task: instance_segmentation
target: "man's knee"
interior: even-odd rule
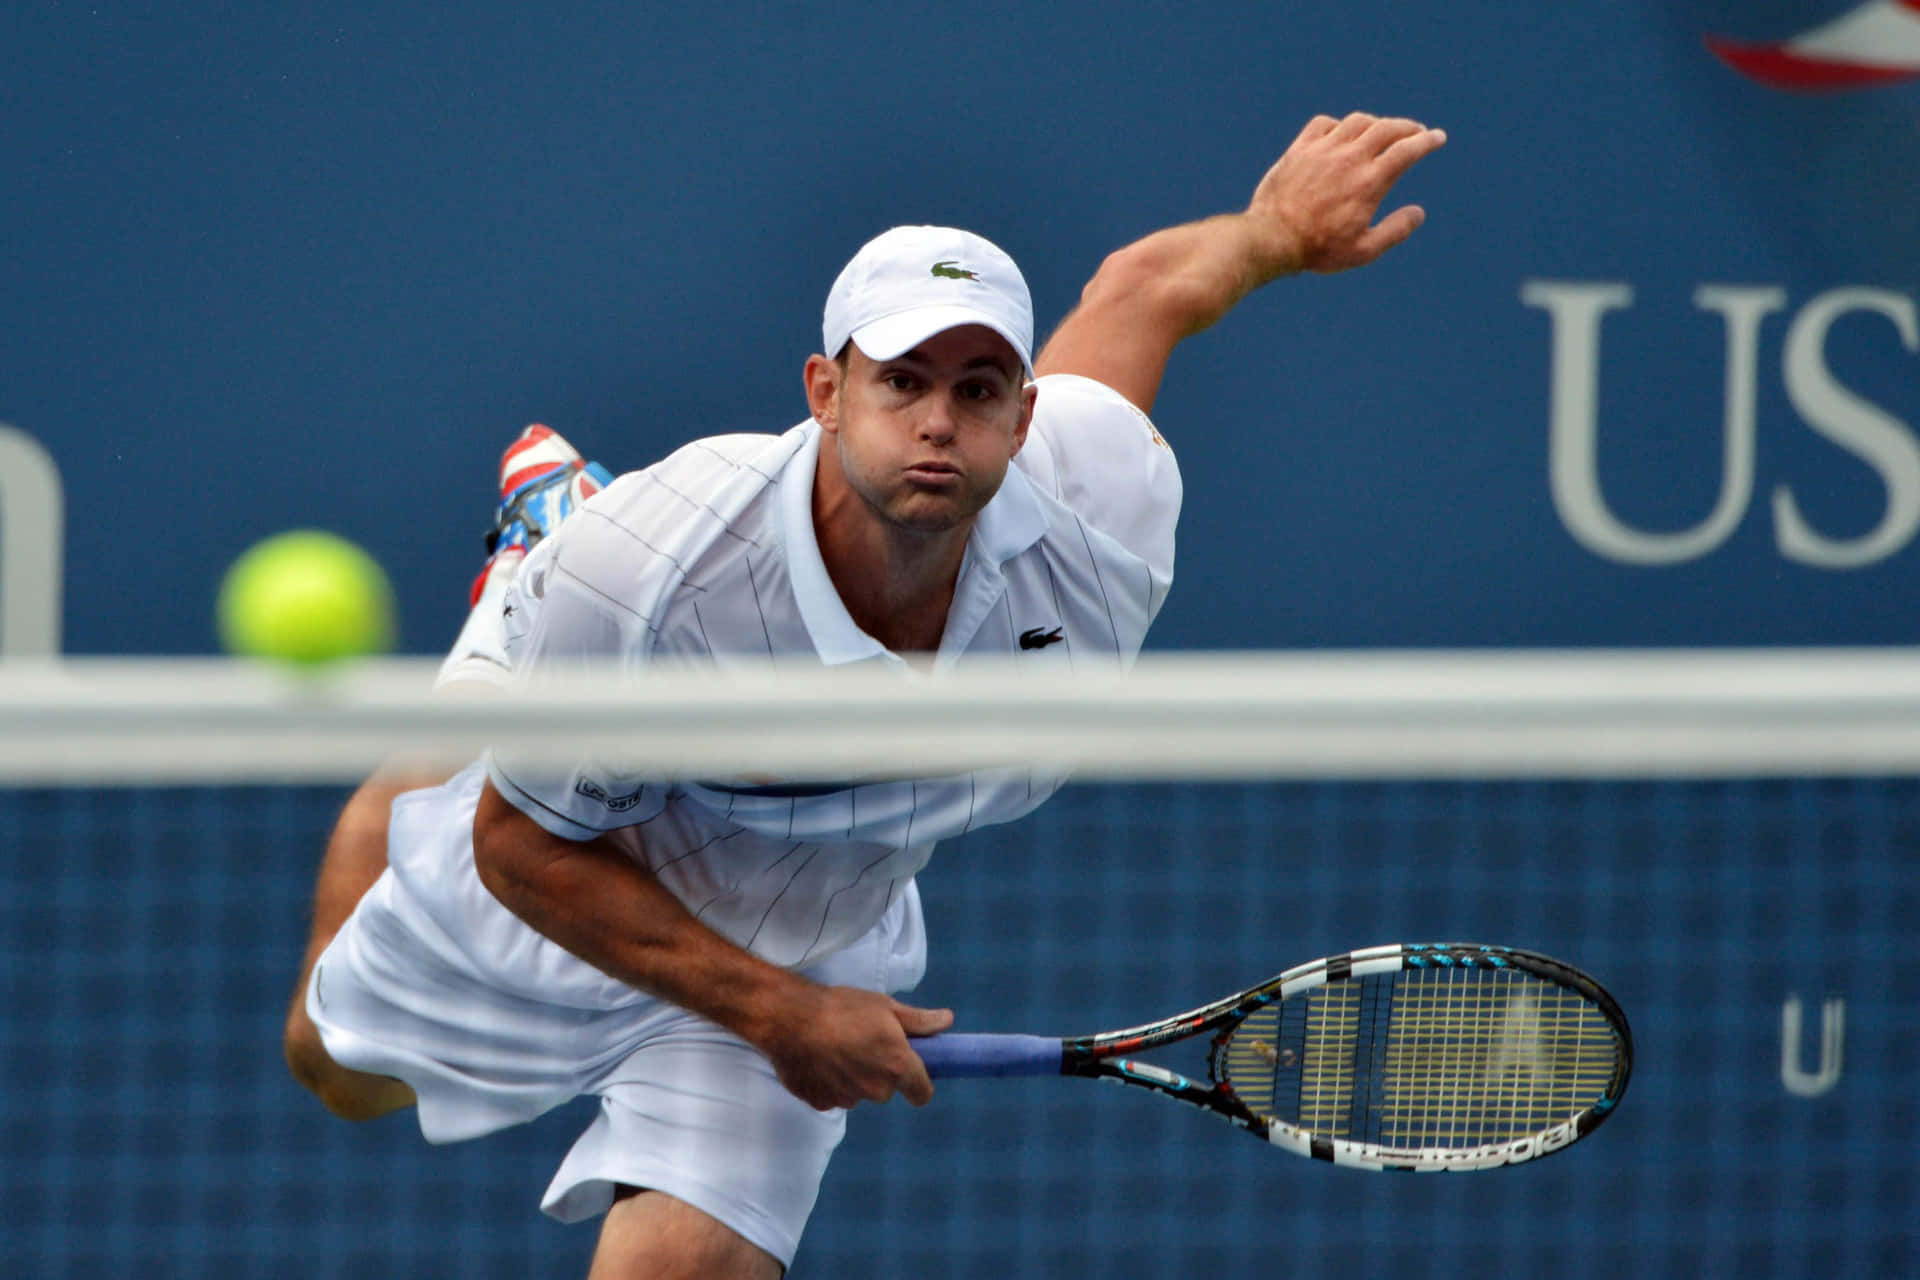
[[[298,1002],[287,1021],[283,1042],[284,1057],[295,1080],[311,1093],[337,1117],[354,1122],[370,1120],[413,1104],[415,1100],[412,1090],[403,1082],[342,1067],[330,1057],[315,1026]]]
[[[301,1008],[296,1008],[288,1019],[283,1038],[283,1052],[291,1074],[300,1085],[319,1099],[334,1114],[346,1119],[368,1118],[352,1113],[354,1100],[339,1088],[342,1069],[328,1054],[314,1025]]]

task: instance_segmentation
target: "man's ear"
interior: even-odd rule
[[[827,432],[837,431],[838,399],[843,375],[839,364],[829,357],[816,354],[808,357],[803,374],[809,409],[812,416]]]
[[[1032,420],[1037,402],[1038,388],[1034,382],[1026,382],[1021,389],[1022,406],[1021,413],[1014,435],[1012,456],[1017,456],[1024,445]]]

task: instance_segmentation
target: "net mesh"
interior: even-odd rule
[[[1243,986],[1302,960],[1377,942],[1450,938],[1497,941],[1565,957],[1601,978],[1632,1019],[1638,1056],[1627,1102],[1591,1141],[1523,1170],[1442,1178],[1380,1177],[1293,1159],[1164,1100],[1065,1080],[948,1082],[932,1106],[857,1111],[791,1274],[1046,1277],[1096,1272],[1165,1277],[1338,1266],[1357,1274],[1901,1275],[1920,1270],[1920,1191],[1912,1161],[1920,982],[1907,962],[1920,909],[1920,780],[1831,774],[1819,777],[1074,783],[1032,817],[944,845],[922,880],[934,959],[916,1001],[954,1006],[971,1029],[1074,1033],[1139,1023]],[[477,1142],[429,1148],[405,1115],[353,1127],[327,1117],[286,1075],[278,1037],[300,955],[317,853],[347,791],[336,786],[0,787],[0,1180],[0,1275],[583,1275],[595,1232],[545,1221],[535,1203],[590,1102]]]

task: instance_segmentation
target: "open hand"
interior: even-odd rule
[[[1376,214],[1391,188],[1415,163],[1445,144],[1446,134],[1409,119],[1354,113],[1339,120],[1323,115],[1311,120],[1257,186],[1246,215],[1263,239],[1269,278],[1299,271],[1330,273],[1366,265],[1410,236],[1425,220],[1423,208],[1406,204],[1375,223]]]

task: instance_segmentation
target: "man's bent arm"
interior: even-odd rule
[[[1037,374],[1075,373],[1106,383],[1146,413],[1152,409],[1169,356],[1179,342],[1210,327],[1250,293],[1272,281],[1301,271],[1334,272],[1369,263],[1408,237],[1425,219],[1419,206],[1404,206],[1376,223],[1374,218],[1391,187],[1415,162],[1445,143],[1445,134],[1412,121],[1353,114],[1340,121],[1322,115],[1311,121],[1259,183],[1246,210],[1160,231],[1109,255],[1085,288],[1080,303],[1049,340],[1035,362]]]
[[[861,1101],[884,1101],[897,1091],[917,1106],[931,1098],[932,1085],[906,1037],[942,1031],[952,1022],[948,1011],[915,1009],[874,991],[820,985],[753,955],[701,923],[653,874],[604,840],[577,843],[552,835],[505,800],[489,782],[482,793],[474,825],[474,856],[481,881],[494,896],[539,933],[613,977],[728,1028],[768,1055],[786,1088],[817,1108],[846,1107]]]

